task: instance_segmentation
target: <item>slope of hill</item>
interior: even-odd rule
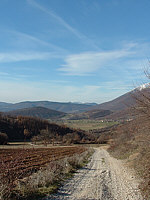
[[[99,109],[101,110],[93,109],[95,110],[88,111],[81,113],[77,114],[73,114],[69,119],[73,120],[86,119],[98,119],[108,116],[113,113],[113,112],[109,110],[105,110]]]
[[[98,105],[93,108],[96,109],[105,109],[113,111],[117,111],[124,110],[124,109],[129,107],[130,106],[136,105],[135,104],[135,100],[133,99],[132,92],[129,92],[111,101],[104,103]]]
[[[136,99],[133,97],[141,95],[141,93],[148,92],[150,92],[150,86],[149,84],[145,84],[137,88],[111,101],[100,104],[93,107],[91,108],[94,109],[102,109],[114,111],[120,111],[130,107],[135,106],[136,102]]]
[[[0,102],[0,107],[7,107],[8,106],[12,104],[10,103]]]
[[[59,118],[65,116],[65,113],[61,112],[46,108],[42,107],[35,107],[31,108],[28,108],[20,109],[4,113],[7,115],[16,116],[23,116],[36,117],[46,119]]]
[[[84,118],[85,119],[93,119],[100,118],[115,119],[113,120],[119,119],[123,119],[130,118],[130,107],[135,106],[136,102],[136,101],[133,96],[133,92],[135,96],[136,95],[137,95],[139,91],[138,90],[134,90],[134,91],[129,92],[111,101],[100,104],[97,105],[90,108],[89,107],[89,111],[86,111],[80,114],[75,115],[71,118],[76,118],[80,119]]]
[[[147,97],[150,96],[150,84],[145,84],[141,86],[119,97],[111,101],[94,106],[90,108],[90,111],[82,113],[80,114],[83,116],[87,116],[87,112],[90,117],[91,115],[93,119],[96,119],[98,115],[99,112],[100,114],[102,110],[106,110],[109,111],[106,115],[102,116],[103,115],[99,115],[99,118],[105,118],[114,120],[123,119],[121,120],[133,118],[136,114],[137,115],[131,108],[136,107],[137,100],[139,96],[143,96],[144,98],[145,94]],[[94,114],[95,112],[95,116]]]
[[[136,119],[124,124],[119,126],[114,130],[113,131],[112,138],[113,142],[110,146],[110,151],[115,157],[123,159],[128,159],[130,166],[135,168],[137,172],[138,175],[141,176],[142,180],[141,179],[140,187],[142,191],[145,198],[143,199],[149,199],[150,197],[150,145],[150,120],[146,117],[140,117]]]
[[[39,134],[42,134],[41,131],[45,131],[47,132],[44,136],[43,140],[47,139],[47,137],[49,137],[57,142],[64,143],[82,143],[82,140],[88,142],[92,139],[85,132],[85,131],[80,130],[76,130],[63,125],[58,125],[54,123],[50,123],[46,120],[44,120],[37,118],[29,117],[17,116],[19,117],[1,116],[0,114],[0,132],[5,133],[7,134],[9,142],[10,141],[24,141],[25,139],[29,140],[36,136],[39,136]]]
[[[27,101],[25,102],[21,102],[13,104],[11,104],[0,102],[0,111],[3,112],[8,112],[14,110],[27,108],[40,107],[44,107],[50,109],[51,109],[62,112],[68,113],[83,112],[94,106],[96,104],[87,104],[71,103],[72,102],[64,103],[57,102],[45,101]]]
[[[120,159],[125,159],[128,166],[133,167],[135,168],[138,175],[139,176],[141,176],[141,180],[140,187],[143,194],[144,199],[150,199],[150,163],[150,88],[144,86],[140,87],[133,91],[133,97],[136,101],[136,105],[134,111],[136,116],[137,117],[127,122],[124,122],[111,128],[109,131],[101,134],[98,139],[99,142],[108,141],[110,146],[109,150],[113,155],[114,156]]]
[[[0,102],[0,112],[7,111],[7,109],[8,109],[13,105],[10,103]]]
[[[129,120],[135,118],[137,115],[134,110],[130,108],[126,108],[126,109],[119,111],[114,112],[111,114],[104,117],[104,118],[110,120],[108,119],[115,120]]]

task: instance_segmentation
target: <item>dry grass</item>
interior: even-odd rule
[[[121,125],[117,128],[116,129],[113,136],[113,141],[109,149],[109,150],[113,155],[114,156],[120,159],[126,159],[127,162],[129,166],[134,168],[137,174],[141,179],[140,188],[142,192],[145,199],[150,199],[150,128],[149,119],[141,118],[128,123]]]

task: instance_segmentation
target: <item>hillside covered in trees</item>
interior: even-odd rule
[[[20,116],[16,117],[4,116],[0,115],[0,132],[3,133],[7,134],[8,138],[8,141],[23,141],[27,140],[30,141],[34,136],[34,139],[39,140],[41,139],[49,141],[49,142],[53,140],[66,143],[75,143],[90,142],[91,138],[84,131],[72,129],[67,127],[64,125],[59,125],[52,123],[47,122],[49,121],[38,119],[39,118],[27,117]]]
[[[3,113],[4,115],[17,116],[21,116],[36,117],[43,119],[53,119],[60,118],[66,115],[64,114],[66,113],[50,109],[43,107],[32,107],[34,108],[29,108],[19,109],[12,111]]]

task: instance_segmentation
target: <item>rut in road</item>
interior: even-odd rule
[[[138,188],[138,184],[133,175],[130,174],[126,168],[122,165],[121,161],[111,157],[107,151],[103,149],[96,149],[89,164],[84,168],[75,173],[75,176],[69,180],[60,188],[56,194],[50,196],[45,200],[64,200],[68,199],[73,200],[141,200],[143,199]]]

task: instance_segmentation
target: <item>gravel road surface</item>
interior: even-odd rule
[[[138,183],[133,175],[129,171],[122,163],[122,162],[110,156],[106,150],[99,148],[97,148],[94,153],[91,160],[87,166],[83,169],[79,170],[75,173],[74,177],[69,180],[59,189],[57,193],[46,198],[48,200],[64,200],[68,199],[73,200],[143,200],[143,199],[138,188]]]

